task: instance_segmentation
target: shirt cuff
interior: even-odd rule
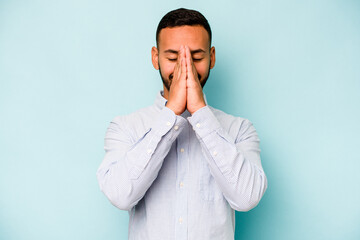
[[[177,135],[176,132],[180,132],[184,127],[186,123],[186,119],[185,119],[181,116],[176,115],[172,110],[166,107],[164,107],[161,111],[159,116],[156,122],[156,126],[155,129],[157,129],[156,134],[159,138],[167,134],[172,127],[172,131],[173,130],[171,134],[169,134],[168,138],[172,138],[172,137]]]
[[[219,122],[211,110],[208,106],[204,106],[195,112],[192,116],[187,118],[189,122],[192,126],[194,130],[200,138],[204,138],[205,137],[214,131],[216,131],[221,128],[221,126]]]

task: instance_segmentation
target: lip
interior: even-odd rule
[[[169,77],[170,82],[171,82],[173,78],[173,74],[170,74]],[[201,80],[201,76],[198,72],[198,76],[199,82]]]

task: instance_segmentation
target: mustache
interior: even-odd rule
[[[169,76],[169,80],[173,81],[171,80],[173,80],[173,75],[174,75],[172,72]],[[201,75],[198,73],[197,73],[199,81],[200,79],[201,81]]]

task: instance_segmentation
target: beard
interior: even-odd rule
[[[173,73],[170,74],[167,78],[163,76],[162,72],[161,71],[161,67],[159,62],[159,70],[160,76],[165,87],[169,92],[170,90],[170,88],[173,77]],[[210,62],[209,64],[208,71],[207,75],[203,78],[202,77],[198,72],[197,75],[198,73],[198,78],[200,82],[202,88],[204,87],[210,75]]]

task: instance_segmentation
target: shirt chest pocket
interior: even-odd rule
[[[201,161],[200,175],[199,184],[201,198],[205,201],[216,201],[223,200],[224,198],[222,193],[219,187],[211,173],[207,162],[206,159],[202,158]]]

